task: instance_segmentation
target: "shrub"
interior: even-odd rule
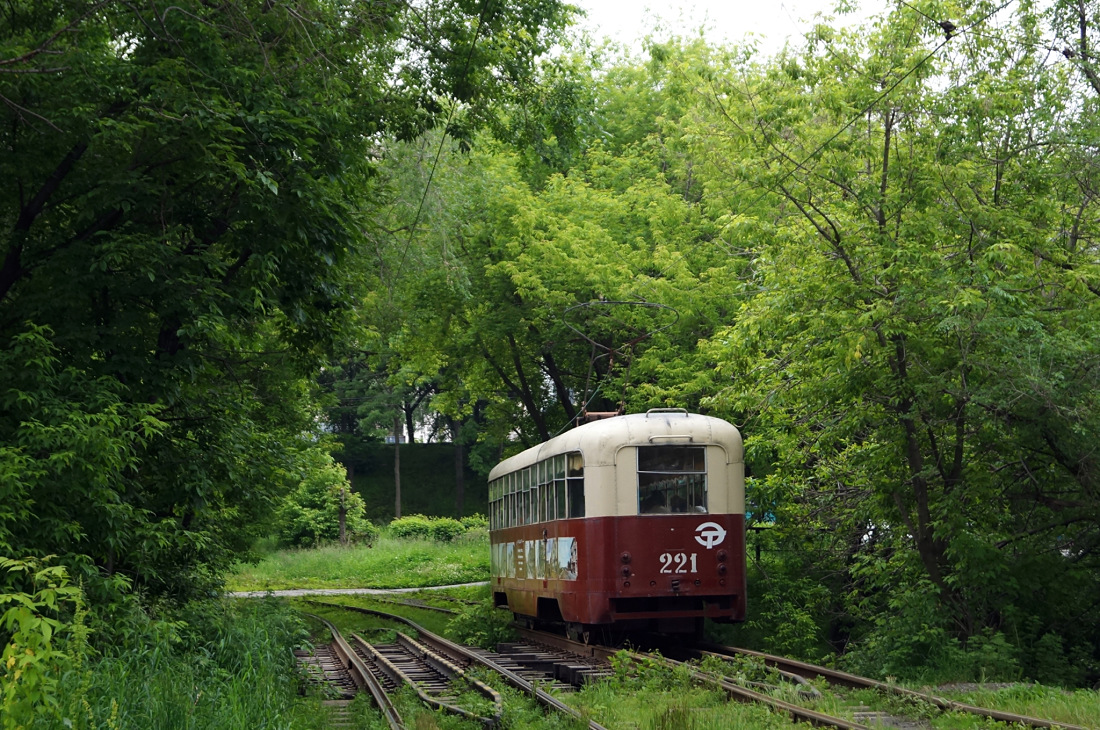
[[[448,517],[430,517],[420,514],[414,514],[393,520],[390,524],[389,529],[392,536],[398,538],[415,538],[432,539],[443,542],[451,542],[469,532],[481,530],[488,526],[483,516],[475,515],[461,521]]]
[[[445,542],[449,542],[466,532],[466,527],[460,522],[452,518],[437,518],[430,521],[431,535],[434,539]]]
[[[487,600],[472,606],[463,606],[458,613],[448,624],[448,631],[461,642],[468,645],[474,645],[486,649],[495,650],[497,643],[513,641],[517,638],[512,626],[512,614],[506,610],[496,608]]]
[[[467,530],[488,528],[488,519],[483,515],[478,513],[464,517],[460,520],[465,529]]]
[[[431,519],[423,515],[416,514],[396,519],[391,522],[389,526],[392,536],[400,538],[430,538],[432,534]]]
[[[0,727],[7,729],[29,727],[37,715],[45,713],[57,715],[60,710],[59,678],[73,663],[73,658],[57,648],[54,640],[60,631],[67,631],[73,628],[55,617],[69,603],[76,603],[78,615],[82,615],[82,598],[79,588],[70,585],[65,567],[45,565],[50,558],[17,560],[0,556],[0,568],[9,574],[0,584],[0,590],[10,579],[10,573],[24,573],[30,575],[31,591],[0,592],[0,635],[7,639],[0,657]]]

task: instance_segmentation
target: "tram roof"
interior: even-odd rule
[[[577,451],[582,452],[586,466],[614,465],[617,452],[623,447],[645,445],[717,445],[724,448],[731,463],[742,461],[742,440],[739,431],[730,423],[714,417],[677,411],[658,410],[645,413],[617,416],[584,424],[502,461],[493,468],[489,475],[490,480],[559,454]]]

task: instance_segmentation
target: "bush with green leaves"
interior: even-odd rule
[[[448,623],[448,631],[462,643],[481,647],[487,649],[495,649],[497,644],[516,640],[516,634],[512,627],[512,615],[509,611],[495,608],[488,599],[473,606],[462,606],[458,614]]]
[[[57,715],[62,694],[59,690],[59,678],[73,665],[72,658],[58,647],[57,638],[70,627],[57,617],[66,604],[74,603],[79,610],[83,607],[80,589],[70,584],[66,568],[46,565],[49,558],[18,560],[0,557],[0,567],[9,575],[24,573],[31,591],[0,592],[0,635],[4,643],[0,661],[0,729],[30,727],[36,716],[44,713]]]
[[[480,528],[478,517],[483,522],[484,518],[477,515],[470,519],[469,525],[465,520],[461,521],[448,517],[431,517],[420,514],[414,514],[393,520],[388,527],[391,535],[398,538],[431,539],[443,542],[450,542],[460,537],[469,531]]]
[[[351,490],[344,467],[336,463],[329,454],[316,449],[307,459],[310,468],[303,473],[297,488],[288,496],[278,510],[276,517],[276,532],[280,543],[285,546],[312,547],[339,539],[339,516],[342,504],[345,511],[346,536],[349,542],[372,543],[380,531],[365,518],[365,506],[361,496]]]
[[[452,518],[443,517],[431,520],[431,535],[433,539],[444,542],[449,542],[462,535],[468,530],[461,522]]]
[[[415,514],[392,520],[389,526],[389,530],[394,537],[403,538],[430,538],[432,535],[431,518],[419,514]]]
[[[479,513],[478,513],[460,518],[460,521],[466,530],[481,529],[487,529],[489,525],[488,519],[483,515]]]

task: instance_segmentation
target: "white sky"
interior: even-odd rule
[[[658,18],[663,26],[683,35],[695,35],[700,27],[706,26],[706,38],[716,41],[740,42],[751,34],[759,40],[760,50],[767,54],[777,52],[788,38],[795,44],[812,25],[815,13],[832,14],[835,0],[644,0],[637,3],[626,0],[570,0],[588,12],[588,17],[580,22],[598,38],[605,36],[631,46],[655,29]],[[858,12],[839,17],[842,24],[860,22],[869,16],[883,11],[892,0],[854,0],[852,4],[858,7]]]

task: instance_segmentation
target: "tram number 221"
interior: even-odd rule
[[[678,574],[697,573],[697,555],[695,552],[688,555],[682,552],[673,554],[667,552],[660,555],[661,566],[660,573],[665,574],[671,573]]]

